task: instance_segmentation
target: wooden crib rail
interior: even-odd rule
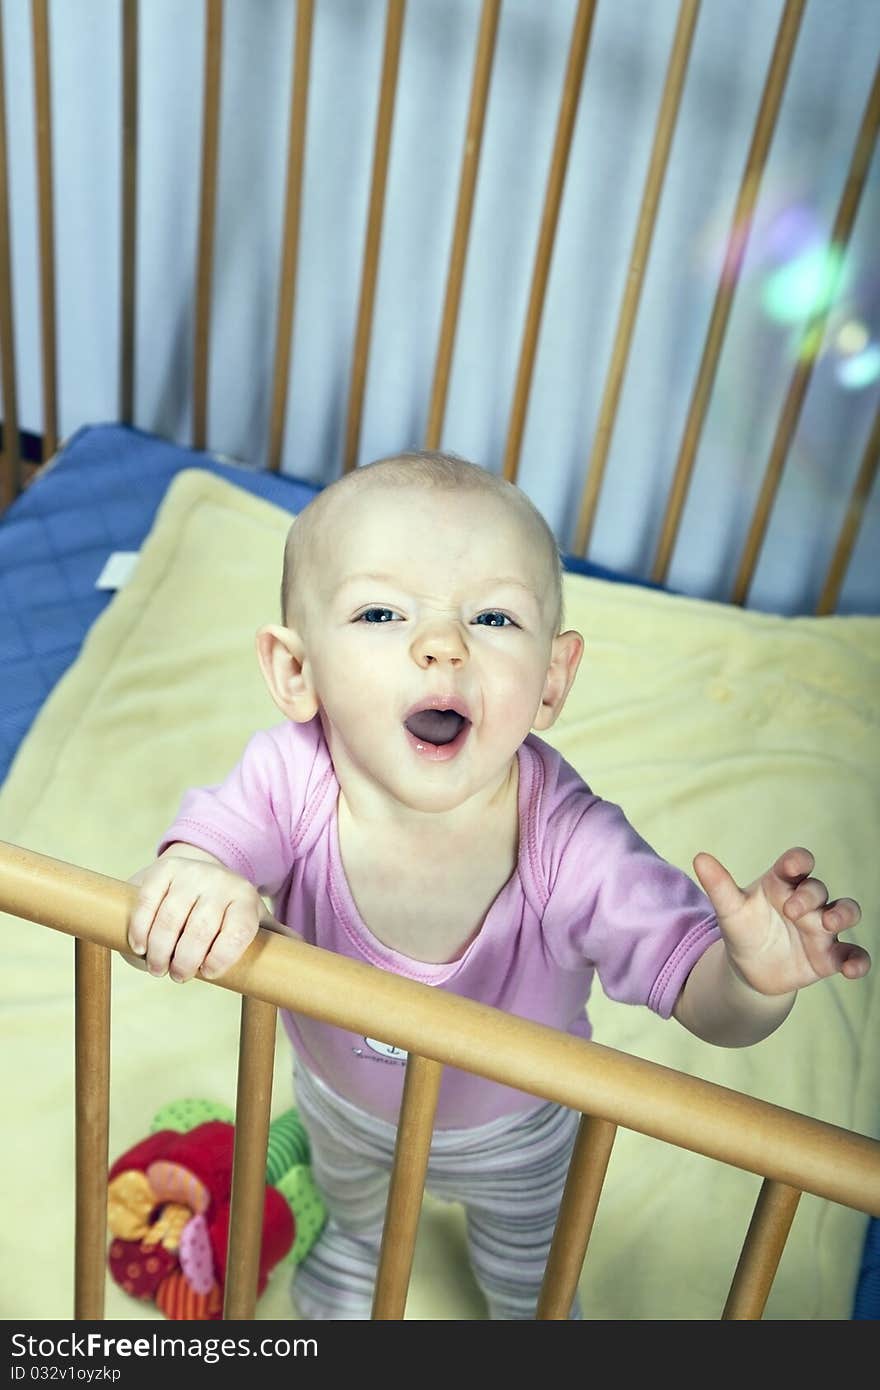
[[[784,0],[728,234],[712,307],[650,572],[654,582],[667,582],[698,462],[724,343],[807,0]],[[589,558],[630,357],[681,104],[687,85],[701,0],[681,0],[601,395],[588,444],[586,468],[570,518],[573,533],[558,536],[562,549]],[[740,551],[732,589],[707,596],[746,606],[827,327],[845,307],[836,278],[855,225],[880,123],[880,67],[867,100],[826,250],[830,282],[804,323],[761,485],[742,539],[731,534]],[[598,0],[578,0],[573,18],[501,460],[502,476],[517,481],[561,207]],[[42,401],[41,448],[43,463],[55,457],[59,444],[57,246],[52,65],[54,26],[49,0],[30,0],[37,211],[32,261],[39,280],[38,344]],[[397,90],[404,60],[406,0],[385,0],[385,40],[375,88],[375,132],[341,462],[343,473],[357,466],[366,401]],[[214,263],[221,157],[224,0],[203,0],[204,22],[198,223],[193,282],[192,444],[208,448]],[[442,313],[431,383],[424,383],[425,448],[444,448],[444,418],[454,358],[471,223],[499,28],[503,25],[501,0],[482,0]],[[283,470],[306,156],[314,0],[296,0],[283,229],[281,239],[266,468]],[[139,93],[142,60],[138,0],[120,0],[120,147],[119,418],[137,424],[136,397]],[[22,461],[16,362],[13,259],[10,243],[10,205],[21,201],[21,175],[11,181],[6,149],[5,100],[0,100],[0,498],[0,515],[33,476],[33,466]],[[876,449],[871,442],[838,536],[816,612],[835,612],[871,489]],[[7,80],[0,15],[0,98]],[[10,56],[11,73],[22,60],[17,47]]]
[[[386,1230],[392,1229],[401,1249],[383,1248],[383,1263],[390,1290],[378,1295],[374,1316],[402,1316],[436,1095],[442,1065],[454,1066],[576,1109],[584,1116],[560,1216],[577,1216],[576,1229],[560,1219],[545,1282],[543,1316],[565,1316],[557,1310],[577,1279],[616,1126],[622,1126],[760,1175],[765,1181],[724,1316],[759,1317],[801,1191],[880,1217],[880,1142],[696,1078],[342,957],[263,928],[245,956],[216,983],[253,1001],[293,1010],[361,1034],[388,1039],[390,1020],[394,1043],[410,1053],[404,1121],[415,1143],[416,1161],[395,1165]],[[131,885],[0,841],[0,910],[71,935],[106,950],[127,951],[126,927],[135,891]],[[252,1101],[251,1170],[262,1182],[258,1140],[267,1121],[269,1099],[262,1070],[262,1102]],[[275,1027],[248,1061],[244,1011],[239,1068],[263,1069]],[[91,1234],[103,1282],[104,1226]],[[102,1006],[91,1022],[92,1033],[101,1028]],[[90,1122],[96,1124],[97,1099],[92,1093]]]

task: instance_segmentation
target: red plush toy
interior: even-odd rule
[[[211,1320],[221,1317],[227,1263],[234,1131],[231,1121],[213,1117],[186,1129],[186,1125],[203,1114],[224,1114],[224,1108],[204,1101],[172,1103],[156,1119],[175,1127],[162,1127],[118,1158],[109,1171],[108,1224],[113,1237],[107,1259],[113,1280],[134,1297],[153,1300],[170,1319]],[[290,1110],[273,1123],[270,1132],[257,1294],[264,1292],[270,1272],[287,1256],[302,1259],[323,1225],[324,1209],[310,1179],[307,1137],[295,1111]],[[303,1214],[303,1231],[298,1233],[297,1205]]]

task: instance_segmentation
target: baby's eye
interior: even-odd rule
[[[474,620],[475,623],[494,627],[513,626],[515,625],[508,615],[498,611],[492,610],[479,614]]]
[[[400,620],[399,615],[389,608],[379,607],[371,607],[359,614],[355,621],[373,624],[382,624],[387,622]]]

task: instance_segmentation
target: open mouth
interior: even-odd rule
[[[471,721],[457,709],[442,706],[417,709],[405,718],[404,725],[410,742],[417,752],[434,760],[444,760],[453,756],[465,742]]]
[[[440,746],[449,744],[454,740],[468,721],[459,713],[450,709],[425,709],[412,714],[405,722],[405,726],[412,735],[420,741]]]

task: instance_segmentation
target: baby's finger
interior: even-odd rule
[[[133,953],[142,957],[146,954],[148,939],[157,913],[168,893],[171,881],[171,874],[154,873],[147,884],[141,884],[138,899],[130,917],[128,928],[128,941]]]
[[[812,878],[806,878],[799,883],[796,889],[787,899],[784,905],[784,911],[789,920],[797,920],[806,914],[825,905],[828,899],[828,891],[826,885],[819,880]]]
[[[182,893],[172,885],[159,906],[154,918],[147,942],[146,957],[148,968],[151,974],[159,976],[166,974],[178,941],[197,899],[190,893]]]
[[[771,872],[786,883],[798,884],[810,874],[815,864],[815,859],[811,852],[803,847],[792,847],[779,857],[773,867]]]
[[[861,919],[861,912],[859,904],[850,898],[842,898],[829,902],[822,914],[822,923],[824,928],[833,934],[848,930],[857,924]]]
[[[169,966],[170,977],[176,982],[184,982],[194,977],[207,956],[223,922],[225,906],[222,900],[213,902],[202,898],[197,901],[190,913],[174,947]]]
[[[838,954],[837,959],[839,973],[848,979],[859,979],[867,975],[871,967],[871,958],[869,954],[864,948],[854,945],[847,945],[837,942],[834,948]]]
[[[254,939],[259,925],[257,910],[252,906],[236,902],[228,907],[220,930],[199,972],[204,979],[214,979],[221,975],[237,961]]]

